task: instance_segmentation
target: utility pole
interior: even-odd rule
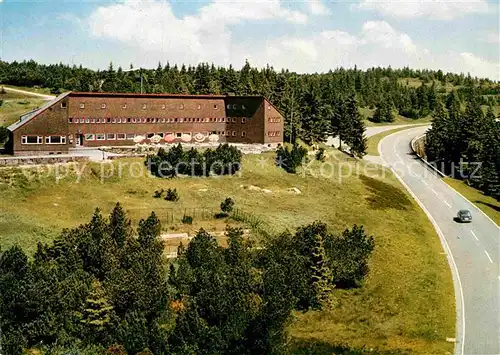
[[[141,89],[140,93],[143,94],[143,82],[142,67],[140,70],[141,87]]]

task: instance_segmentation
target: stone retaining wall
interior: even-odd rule
[[[0,158],[0,167],[4,167],[24,165],[36,165],[65,163],[76,162],[88,161],[88,157],[76,156],[52,156],[48,157],[46,156],[42,157],[38,156],[39,157],[34,156],[32,157],[10,157]]]

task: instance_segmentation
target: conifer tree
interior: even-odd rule
[[[90,293],[86,299],[83,311],[80,316],[80,320],[84,327],[86,334],[92,341],[97,342],[105,341],[111,336],[108,333],[113,325],[114,317],[115,317],[112,305],[111,305],[105,292],[101,284],[98,280],[93,280],[91,286]]]

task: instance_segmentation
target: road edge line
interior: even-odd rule
[[[495,225],[500,229],[500,226],[490,217],[475,204],[454,188],[441,179],[439,179],[441,182],[451,189],[465,200],[475,207],[477,211],[481,213]],[[424,163],[444,178],[449,176],[444,174],[420,156],[416,151],[413,144],[417,139],[422,137],[425,136],[425,133],[420,135],[413,138],[410,144],[412,150],[414,154],[418,156],[420,161]]]
[[[460,298],[460,306],[458,306],[458,302],[456,302],[456,308],[459,308],[456,313],[457,322],[459,325],[456,330],[457,334],[460,328],[462,332],[461,337],[456,337],[462,340],[461,341],[460,347],[455,346],[455,353],[459,355],[464,355],[465,335],[465,309],[463,291],[461,280],[452,252],[439,226],[428,210],[418,197],[413,192],[409,187],[390,165],[387,162],[382,153],[381,146],[383,141],[390,136],[406,131],[404,130],[390,134],[379,141],[378,148],[381,159],[392,172],[414,199],[430,220],[436,231],[440,239],[442,245],[445,250],[450,268],[451,268],[455,287],[457,284]],[[455,293],[457,293],[457,288],[455,288]]]

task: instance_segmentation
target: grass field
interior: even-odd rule
[[[19,95],[14,93],[9,93],[5,96],[10,96],[10,98],[4,99],[0,97],[0,99],[5,100],[0,108],[0,125],[5,126],[9,125],[13,123],[18,120],[21,115],[35,108],[43,105],[46,101],[42,100],[42,99],[24,96],[18,97],[11,97]]]
[[[469,186],[463,181],[447,177],[442,180],[460,193],[473,203],[480,209],[490,217],[498,225],[500,225],[500,202],[489,196],[484,195],[481,191]]]
[[[245,156],[241,176],[210,178],[178,178],[166,181],[146,175],[141,159],[129,159],[103,165],[96,163],[70,165],[68,176],[55,181],[53,167],[39,170],[0,169],[0,245],[4,249],[17,243],[30,252],[34,252],[37,241],[50,241],[63,227],[71,227],[88,221],[95,207],[100,207],[107,214],[116,202],[120,201],[128,212],[134,225],[154,209],[163,221],[165,231],[181,232],[194,230],[202,226],[213,231],[222,231],[225,224],[223,220],[195,218],[192,226],[186,227],[179,222],[184,212],[196,214],[197,209],[218,210],[221,201],[229,195],[236,201],[235,207],[259,217],[275,231],[290,229],[318,220],[326,222],[335,233],[355,224],[363,224],[367,232],[375,237],[376,247],[370,263],[371,271],[363,287],[355,290],[336,290],[337,306],[332,312],[296,313],[289,329],[295,353],[320,353],[329,354],[340,349],[354,351],[373,348],[380,352],[444,353],[453,351],[453,344],[446,342],[446,337],[455,337],[455,304],[451,274],[438,237],[427,218],[388,169],[370,167],[369,175],[363,162],[354,160],[335,150],[328,149],[329,158],[323,166],[314,161],[298,175],[291,175],[273,165],[274,154],[268,153],[258,156]],[[173,203],[151,197],[156,189],[176,188],[180,194],[180,201]],[[111,169],[117,172],[121,163],[121,177],[101,178],[101,171],[109,177]],[[249,185],[272,190],[268,193],[244,188]],[[293,186],[302,192],[296,195],[286,191]],[[82,171],[80,180],[76,183],[77,171]],[[123,165],[134,166],[134,171]],[[347,174],[358,169],[358,174]]]

